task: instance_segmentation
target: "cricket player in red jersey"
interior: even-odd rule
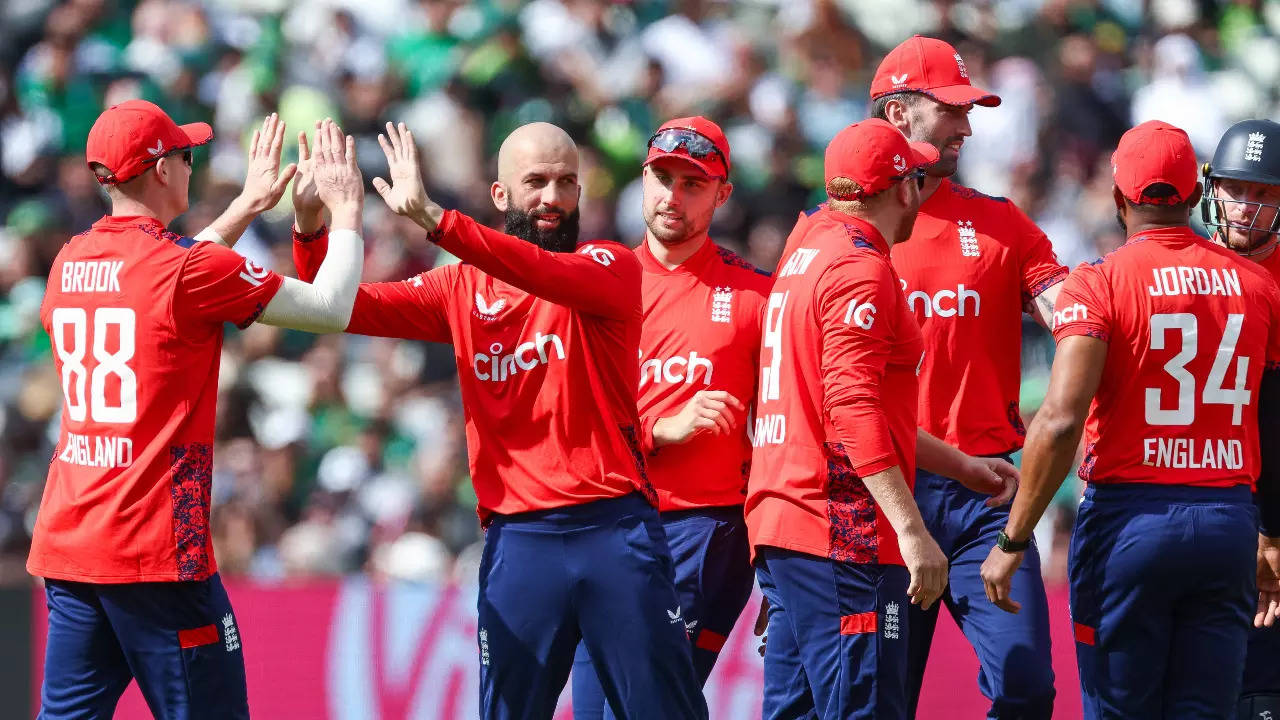
[[[826,149],[825,172],[829,203],[798,226],[780,265],[766,306],[746,517],[760,585],[768,601],[768,640],[765,651],[764,718],[906,718],[906,606],[912,601],[930,605],[945,587],[946,560],[924,526],[909,490],[916,456],[916,373],[925,347],[889,260],[889,247],[910,237],[925,167],[939,158],[935,147],[912,143],[883,120],[868,120],[841,130]]]
[[[754,585],[743,508],[751,451],[745,409],[755,396],[763,306],[771,284],[768,274],[713,242],[707,233],[715,211],[731,194],[729,145],[720,127],[704,117],[687,117],[665,122],[650,140],[643,172],[643,211],[648,231],[635,253],[642,267],[643,320],[640,341],[639,435],[673,559],[683,621],[689,635],[698,681],[706,680]],[[579,647],[573,675],[573,712],[578,720],[611,717],[585,645]]]
[[[913,141],[929,143],[940,150],[941,159],[929,168],[911,241],[895,246],[891,256],[909,305],[925,335],[926,355],[920,371],[919,421],[921,428],[969,454],[1004,458],[1021,448],[1026,433],[1019,412],[1023,311],[1029,312],[1048,328],[1060,283],[1068,276],[1045,235],[1012,201],[986,195],[952,181],[965,138],[972,134],[968,116],[975,106],[998,106],[1001,98],[972,85],[962,58],[949,43],[917,35],[891,50],[881,63],[871,84],[872,115],[888,120]],[[994,504],[988,493],[961,480],[921,469],[916,472],[914,494],[928,528],[950,560],[949,583],[943,602],[975,651],[980,663],[978,687],[991,702],[988,718],[1048,720],[1052,715],[1055,692],[1051,659],[1047,602],[1036,548],[1031,545],[1013,587],[1022,612],[1011,616],[986,603],[978,569],[1007,520],[1009,494]],[[911,607],[910,698],[914,716],[939,610]]]
[[[334,215],[333,250],[312,285],[280,277],[214,242],[200,242],[166,230],[167,224],[187,210],[193,148],[211,140],[213,130],[202,122],[179,127],[156,105],[135,99],[110,108],[97,119],[88,137],[86,159],[111,200],[112,213],[66,243],[54,261],[41,311],[42,323],[51,339],[64,396],[59,443],[50,466],[28,562],[29,573],[44,578],[50,618],[40,718],[111,718],[126,686],[135,679],[155,718],[248,718],[242,641],[214,559],[208,523],[217,383],[224,322],[246,326],[255,321],[310,330],[340,330],[349,316],[363,262],[359,227],[364,192],[351,141],[328,121],[316,136],[321,158],[314,170],[319,198]],[[284,126],[271,115],[253,139],[246,190],[203,236],[224,239],[237,237],[256,214],[276,205],[295,170],[279,168]]]
[[[577,242],[578,156],[572,140],[557,126],[537,122],[517,129],[503,143],[490,197],[506,216],[509,235],[485,227],[457,211],[447,211],[429,200],[423,187],[414,140],[403,124],[379,138],[389,161],[391,184],[378,177],[373,183],[392,210],[415,221],[428,232],[428,238],[464,262],[431,270],[403,282],[361,284],[347,332],[450,343],[454,346],[466,422],[471,474],[486,535],[479,581],[478,638],[482,718],[550,718],[569,675],[578,643],[585,643],[611,709],[618,718],[706,718],[707,710],[695,677],[657,498],[645,474],[636,404],[641,313],[641,266],[630,249],[610,241]],[[324,254],[324,233],[295,237],[295,260],[305,277]]]
[[[1260,599],[1256,582],[1260,519],[1250,494],[1257,477],[1264,535],[1280,532],[1275,460],[1260,454],[1259,435],[1275,438],[1280,362],[1280,289],[1264,269],[1193,233],[1186,222],[1201,194],[1194,153],[1185,131],[1152,120],[1125,132],[1113,156],[1116,206],[1129,236],[1126,244],[1094,264],[1080,265],[1065,282],[1053,318],[1058,345],[1047,396],[1030,429],[1024,457],[1023,479],[1003,534],[1013,542],[1026,541],[1071,464],[1083,429],[1086,453],[1079,472],[1088,485],[1078,512],[1070,556],[1071,607],[1086,718],[1232,718],[1239,696],[1251,613],[1274,597],[1274,586]],[[1010,582],[1023,553],[995,546],[981,569],[990,600],[1011,613]]]
[[[1230,127],[1219,141],[1211,162],[1204,166],[1205,190],[1201,206],[1203,222],[1215,231],[1214,240],[1267,270],[1275,280],[1280,281],[1280,253],[1275,252],[1280,242],[1280,123],[1262,119],[1243,120]],[[1280,629],[1273,627],[1255,627],[1250,633],[1238,714],[1239,718],[1280,717]],[[1260,538],[1260,559],[1280,552],[1278,544],[1263,534]],[[1275,445],[1275,438],[1263,436],[1264,451]],[[1264,574],[1270,563],[1260,562],[1258,567]],[[1266,578],[1259,576],[1260,587]]]

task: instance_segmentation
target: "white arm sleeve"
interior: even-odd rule
[[[265,324],[317,333],[343,332],[349,323],[362,271],[363,259],[363,244],[361,236],[352,230],[330,230],[328,251],[312,284],[287,277],[258,320]]]

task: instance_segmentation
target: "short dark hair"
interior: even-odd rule
[[[883,95],[873,100],[870,109],[870,117],[887,120],[887,103],[892,100],[897,100],[909,108],[919,101],[922,94],[914,91],[904,90]]]

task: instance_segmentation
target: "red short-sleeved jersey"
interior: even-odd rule
[[[256,319],[279,288],[283,279],[220,245],[193,241],[169,232],[153,217],[105,217],[62,247],[53,264],[41,310],[41,322],[51,338],[64,395],[59,444],[52,460],[32,541],[28,570],[36,576],[95,583],[202,580],[216,571],[208,523],[216,395],[224,322],[245,327]]]
[[[455,211],[448,211],[432,239],[465,263],[437,268],[401,282],[360,284],[347,332],[453,344],[465,416],[470,468],[482,523],[493,513],[506,514],[574,505],[640,491],[656,506],[656,497],[646,477],[639,438],[636,396],[641,309],[641,269],[631,249],[611,241],[580,243],[576,253],[547,252],[528,242],[494,231]],[[301,278],[313,277],[328,247],[324,237],[306,242],[295,236],[294,256]]]
[[[1220,487],[1254,483],[1258,470],[1257,392],[1264,367],[1280,362],[1280,289],[1265,269],[1181,227],[1142,232],[1096,263],[1078,266],[1063,286],[1054,315],[1055,338],[1084,334],[1108,341],[1105,369],[1085,426],[1086,452],[1079,476],[1092,483],[1142,482]]]
[[[900,281],[890,263],[887,244],[873,226],[857,218],[823,208],[814,213],[794,229],[767,302],[760,359],[761,375],[753,437],[754,449],[746,510],[751,545],[783,548],[846,562],[902,564],[896,535],[860,478],[898,466],[910,487],[913,483],[916,445],[917,374],[924,350],[923,338],[900,290]]]
[[[1048,238],[1019,208],[1004,198],[990,197],[945,179],[920,209],[910,240],[892,248],[892,260],[908,302],[922,330],[928,350],[920,375],[919,426],[968,454],[985,455],[1010,452],[1021,447],[1026,434],[1018,409],[1021,374],[1021,326],[1023,309],[1039,294],[1066,278],[1068,270],[1058,262]]]
[[[652,432],[656,420],[676,414],[699,390],[725,390],[748,407],[754,402],[764,302],[772,283],[769,275],[708,239],[702,248],[678,267],[668,270],[654,257],[644,242],[634,251],[643,269],[643,318],[640,343],[640,383],[638,399],[642,444],[648,455],[648,475],[658,494],[660,511],[742,504],[752,455],[743,417],[742,432],[728,435],[703,434],[683,444],[653,449]]]

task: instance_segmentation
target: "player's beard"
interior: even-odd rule
[[[663,227],[661,217],[655,207],[654,213],[646,219],[646,225],[650,233],[665,247],[675,247],[683,244],[696,237],[703,237],[708,232],[711,221],[710,216],[702,218],[702,222],[695,222],[695,219],[687,215],[682,216],[681,221],[676,227],[672,228]]]
[[[554,252],[573,252],[576,248],[580,230],[580,212],[576,208],[567,214],[560,211],[560,221],[554,229],[547,231],[539,230],[532,214],[512,208],[506,211],[504,224],[506,233],[532,243],[546,250]]]

